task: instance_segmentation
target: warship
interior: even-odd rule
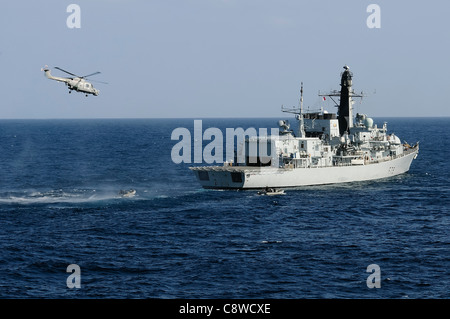
[[[401,141],[394,133],[388,134],[386,121],[380,128],[368,115],[358,113],[353,117],[354,96],[362,98],[363,94],[356,94],[352,87],[353,75],[347,64],[341,74],[341,89],[324,94],[319,92],[319,96],[330,97],[338,108],[337,114],[324,111],[303,113],[303,82],[301,87],[299,107],[288,109],[282,107],[282,111],[295,114],[295,118],[298,122],[298,132],[294,133],[287,121],[279,120],[279,135],[256,136],[246,137],[237,153],[244,154],[244,160],[237,161],[237,154],[233,160],[224,162],[223,165],[190,167],[203,188],[214,189],[263,189],[272,188],[279,189],[315,185],[365,181],[387,178],[407,172],[413,160],[418,156],[419,148],[418,142],[413,146]],[[339,104],[334,98],[339,97]]]

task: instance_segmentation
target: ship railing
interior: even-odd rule
[[[300,168],[308,168],[309,166],[309,164],[307,158],[289,158],[289,160],[284,160],[281,166],[283,168],[289,169]]]
[[[405,150],[400,154],[391,155],[387,157],[377,159],[373,160],[366,160],[365,163],[366,165],[379,163],[384,162],[395,159],[401,158],[415,152],[417,149],[414,147],[410,148]]]
[[[332,166],[337,166],[341,167],[346,166],[351,166],[355,165],[350,162],[337,162]]]

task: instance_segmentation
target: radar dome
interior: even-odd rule
[[[364,122],[364,123],[367,128],[371,128],[373,125],[373,119],[368,117],[367,116]]]

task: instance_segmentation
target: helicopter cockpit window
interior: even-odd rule
[[[85,85],[86,88],[89,88],[89,84],[87,82]]]

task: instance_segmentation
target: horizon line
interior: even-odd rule
[[[71,117],[63,118],[65,117],[57,118],[59,117],[51,118],[53,117],[25,118],[0,118],[0,121],[5,120],[138,120],[161,119],[216,119],[270,119],[279,118],[281,117],[270,116],[252,117],[248,116],[238,117],[215,117],[207,116],[205,117]],[[450,118],[450,114],[445,116],[370,116],[373,118]]]

